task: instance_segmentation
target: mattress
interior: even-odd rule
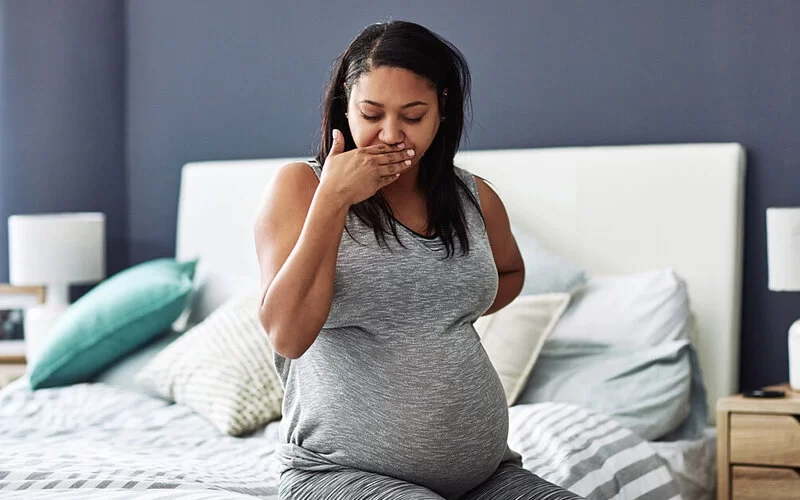
[[[253,497],[277,500],[278,465],[273,452],[279,440],[280,422],[275,421],[244,437],[223,436],[210,422],[186,407],[137,392],[97,383],[31,391],[22,379],[0,391],[0,495],[4,498],[179,498],[232,499]],[[567,403],[543,403],[510,407],[509,445],[523,455],[523,465],[546,479],[591,499],[680,498],[680,486],[668,463],[652,445],[610,419]]]

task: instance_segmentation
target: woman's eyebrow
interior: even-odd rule
[[[421,105],[426,105],[427,107],[428,103],[421,101],[416,101],[409,103],[402,106],[403,109]],[[374,106],[384,108],[383,104],[373,101],[366,99],[359,101],[359,103],[365,103]]]

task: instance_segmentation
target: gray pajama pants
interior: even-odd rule
[[[350,468],[342,470],[317,472],[292,469],[286,470],[281,476],[279,496],[283,500],[443,500],[443,497],[424,487],[398,479]],[[580,497],[541,478],[531,472],[512,462],[503,462],[498,468],[485,482],[457,499],[445,500],[574,500]]]

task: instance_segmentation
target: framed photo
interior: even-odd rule
[[[0,284],[0,363],[25,363],[25,342],[24,321],[25,309],[43,304],[45,299],[45,286],[16,286],[5,284]]]

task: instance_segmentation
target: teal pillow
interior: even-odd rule
[[[182,331],[169,330],[166,332],[158,335],[143,346],[128,354],[101,372],[92,381],[132,391],[144,393],[159,398],[163,397],[157,392],[135,383],[136,376],[142,369],[166,347],[182,335]]]
[[[39,355],[28,368],[31,388],[35,389],[60,386],[89,381],[101,371],[165,331],[180,315],[188,304],[193,290],[193,281],[197,260],[178,262],[168,257],[146,262],[124,270],[99,284],[70,306],[52,327]]]

